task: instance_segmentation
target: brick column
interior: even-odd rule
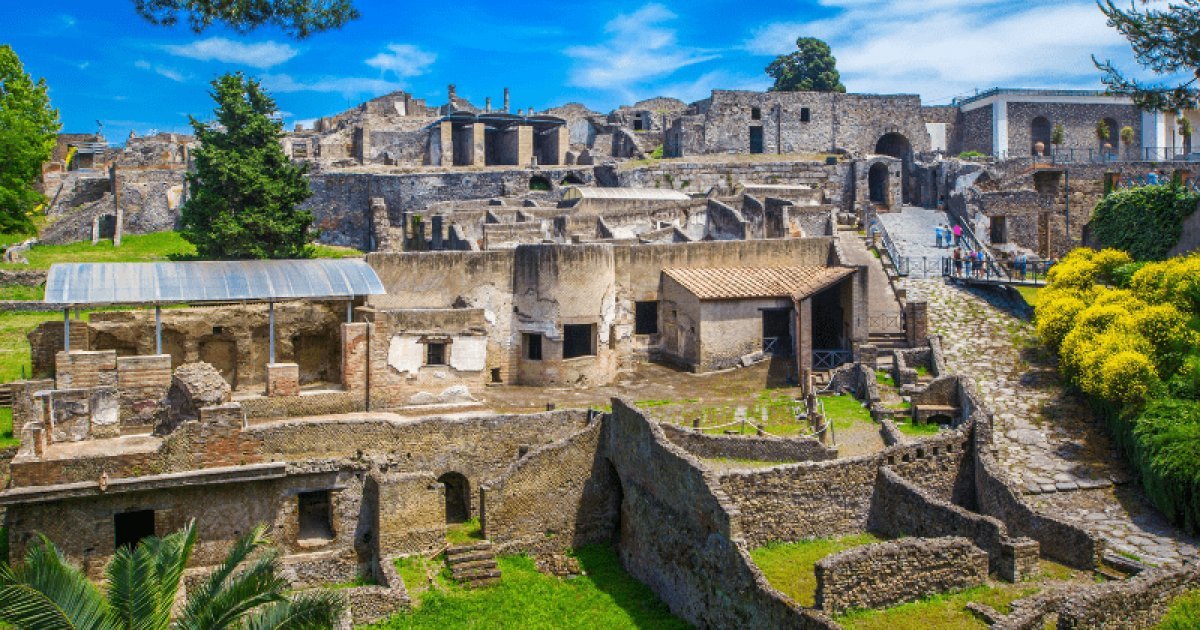
[[[437,156],[437,161],[435,165],[440,165],[445,167],[454,166],[453,124],[448,121],[444,121],[439,124],[439,128],[434,132],[439,134],[440,146],[440,155]]]
[[[808,390],[812,374],[812,364],[813,366],[811,329],[812,323],[812,302],[810,297],[795,303],[796,311],[796,336],[797,340],[796,357],[798,376],[801,388],[804,394],[810,393]]]
[[[295,396],[299,394],[299,366],[295,363],[275,363],[267,365],[267,396],[271,397],[290,396]]]
[[[486,166],[486,125],[483,123],[474,123],[470,125],[471,129],[472,150],[471,153],[471,165],[476,166]]]
[[[517,135],[516,144],[516,166],[520,168],[525,168],[529,166],[533,155],[533,128],[528,125],[518,125],[516,128]]]
[[[905,330],[909,347],[917,347],[925,345],[928,339],[928,324],[927,303],[923,301],[911,301],[906,304],[905,311]]]
[[[365,393],[367,389],[368,365],[368,355],[370,328],[370,323],[345,323],[341,325],[341,376],[343,388],[347,391]]]

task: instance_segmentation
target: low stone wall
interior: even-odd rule
[[[403,582],[394,565],[395,557],[386,557],[381,559],[374,568],[376,584],[351,588],[344,590],[350,612],[352,628],[381,621],[399,611],[412,609],[411,599]]]
[[[298,396],[260,397],[239,400],[249,419],[277,419],[362,412],[366,410],[366,399],[365,392],[332,391],[316,393],[302,393]]]
[[[988,570],[987,554],[963,537],[930,539],[912,538],[864,546],[831,555],[818,562],[814,569],[817,581],[816,608],[833,613],[853,608],[879,608],[916,600],[929,595],[976,586],[986,581]]]
[[[531,552],[563,551],[592,543],[612,541],[619,527],[619,506],[618,480],[609,463],[597,457],[602,433],[602,420],[598,417],[582,431],[529,453],[513,464],[503,476],[481,489],[481,519],[484,535],[503,551],[517,550]]]
[[[699,458],[724,458],[782,462],[826,461],[837,458],[838,449],[825,446],[816,438],[770,438],[766,437],[710,435],[665,423],[660,425],[667,439]]]
[[[1144,573],[1123,582],[1111,582],[1080,589],[1066,598],[1059,613],[1058,628],[1067,630],[1108,627],[1122,627],[1132,628],[1152,627],[1160,621],[1175,597],[1195,588],[1200,588],[1200,565],[1193,562],[1178,569],[1167,571],[1162,570]]]
[[[47,274],[47,270],[29,269],[0,269],[0,286],[22,286],[33,287],[44,285],[46,281]],[[37,304],[42,305],[39,300]]]

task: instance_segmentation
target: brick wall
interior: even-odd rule
[[[116,364],[116,351],[98,351],[72,350],[71,352],[61,351],[56,354],[56,388],[61,389],[84,388],[117,385]]]
[[[913,538],[863,546],[834,554],[818,561],[814,569],[817,580],[816,607],[832,613],[852,608],[881,608],[919,599],[926,596],[980,585],[987,579],[988,571],[987,555],[965,538],[952,537],[931,539]]]
[[[825,446],[819,440],[812,438],[763,438],[744,436],[725,436],[704,434],[664,423],[660,425],[667,439],[699,458],[717,458],[752,459],[761,461],[796,462],[831,460],[837,458],[837,449]]]
[[[171,356],[165,355],[118,357],[116,363],[121,425],[131,427],[145,427],[153,425],[160,401],[165,398],[170,387],[172,378]]]

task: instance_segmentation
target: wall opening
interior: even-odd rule
[[[430,342],[426,344],[425,361],[425,365],[430,366],[441,366],[446,365],[447,345],[445,342]]]
[[[340,335],[329,332],[322,334],[303,334],[292,336],[294,361],[299,367],[300,382],[302,385],[316,382],[335,383],[340,382]]]
[[[539,361],[542,360],[543,350],[543,338],[541,334],[533,333],[525,333],[523,336],[524,355],[526,359]]]
[[[124,547],[133,549],[141,540],[155,536],[155,515],[154,510],[139,510],[114,514],[113,518],[114,526],[114,548],[118,549]]]
[[[327,490],[302,492],[297,495],[299,528],[298,537],[304,540],[330,540],[334,538],[332,518],[331,491]]]
[[[1008,242],[1006,216],[992,216],[990,219],[989,237],[992,244],[1004,244]]]
[[[456,472],[447,472],[436,480],[445,487],[445,510],[447,523],[461,523],[467,521],[470,517],[470,499],[469,482],[465,476]]]
[[[812,349],[817,350],[839,350],[844,349],[848,346],[846,342],[844,312],[841,301],[841,283],[823,291],[813,297],[811,308],[812,314],[811,323]]]
[[[800,113],[800,122],[807,123],[811,121],[811,110],[807,107],[802,107]]]
[[[889,171],[887,164],[881,162],[877,162],[870,167],[868,174],[868,186],[869,200],[874,203],[888,205]]]
[[[573,173],[569,173],[561,180],[560,184],[563,186],[572,185],[582,185],[584,182],[580,177]]]
[[[548,192],[552,190],[552,184],[546,177],[540,176],[535,176],[530,178],[529,183],[529,191],[537,191]]]
[[[749,128],[750,140],[750,154],[760,154],[764,152],[763,129],[761,126],[752,126]]]
[[[1120,125],[1117,120],[1110,118],[1106,118],[1102,120],[1106,124],[1108,131],[1107,138],[1101,141],[1101,148],[1108,153],[1117,153],[1120,147]]]
[[[1033,119],[1031,123],[1030,133],[1031,141],[1031,155],[1039,155],[1038,143],[1042,144],[1040,155],[1046,155],[1052,151],[1052,126],[1049,120],[1043,116],[1038,116]]]
[[[635,303],[635,334],[644,335],[658,334],[658,301],[639,301]]]
[[[907,182],[908,176],[912,169],[913,159],[913,150],[910,142],[903,134],[891,132],[882,136],[876,144],[875,153],[897,158],[902,160],[901,181],[901,199],[906,203],[910,203],[910,190]]]
[[[199,357],[201,361],[211,364],[233,389],[238,387],[237,376],[237,362],[238,356],[236,343],[232,339],[219,337],[215,338],[211,337],[199,341]]]
[[[566,359],[578,357],[595,355],[595,324],[565,324],[563,328],[563,358]]]
[[[791,356],[793,346],[791,336],[792,308],[762,310],[762,349],[764,353],[772,356],[783,357]]]
[[[757,107],[751,107],[751,120],[762,120],[761,108]]]

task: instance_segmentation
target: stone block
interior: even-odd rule
[[[267,377],[267,393],[268,397],[287,396],[296,396],[300,394],[299,377],[299,365],[295,363],[275,363],[266,365]]]

